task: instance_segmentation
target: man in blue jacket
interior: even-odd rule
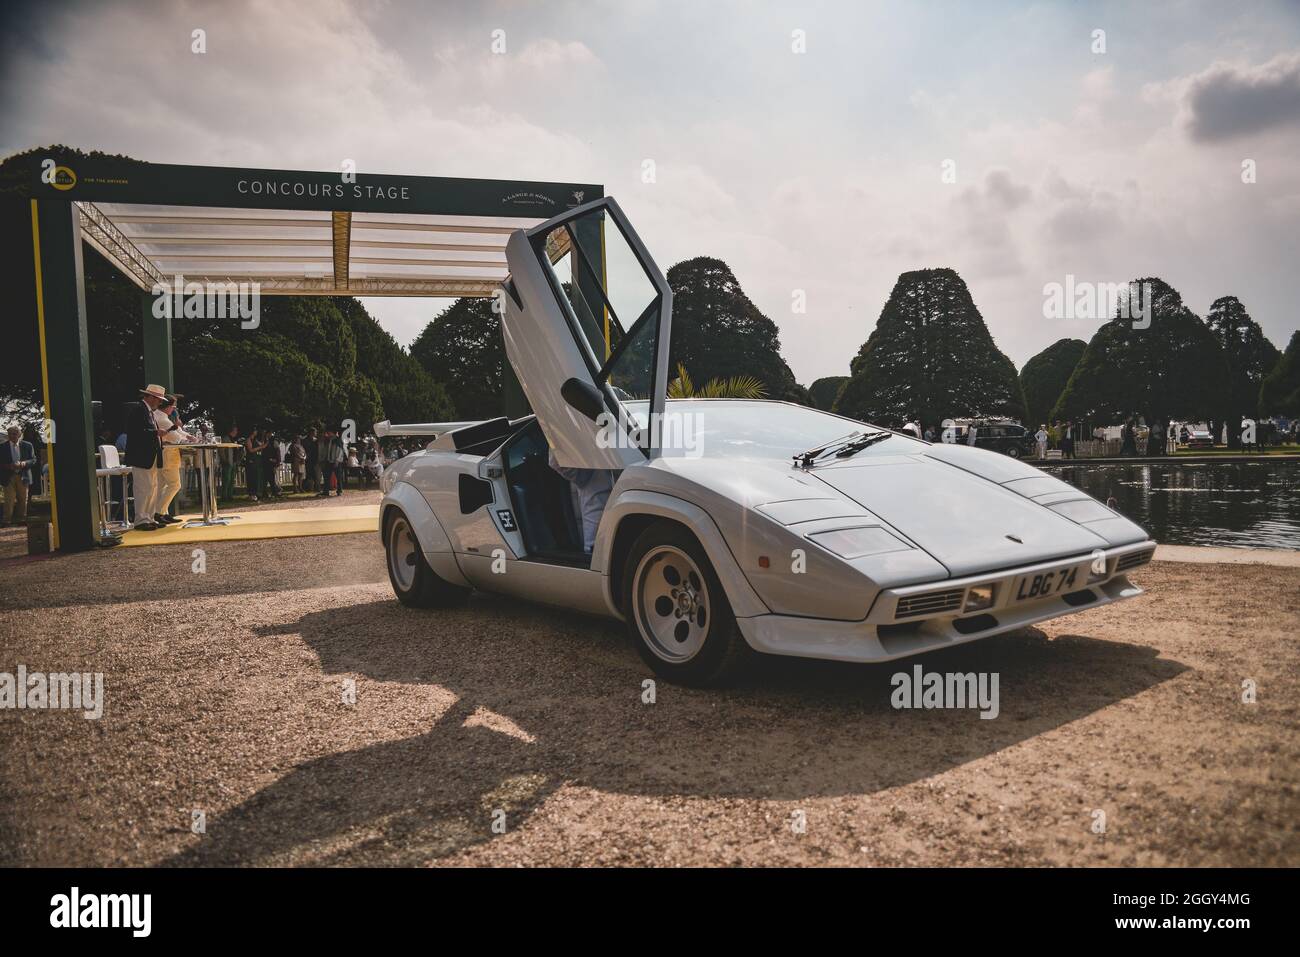
[[[34,480],[35,451],[31,443],[21,439],[21,428],[12,425],[7,431],[7,441],[0,445],[0,479],[3,483],[4,495],[4,524],[25,524],[26,520],[29,490]]]

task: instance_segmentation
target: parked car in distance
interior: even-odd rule
[[[1036,442],[1032,433],[1023,426],[1012,423],[988,423],[974,425],[977,429],[975,447],[1005,454],[1013,458],[1032,457],[1036,454]],[[959,429],[956,444],[968,444],[968,426]]]
[[[1212,448],[1214,444],[1213,435],[1208,429],[1198,426],[1183,427],[1182,434],[1182,440],[1184,445],[1189,448]]]

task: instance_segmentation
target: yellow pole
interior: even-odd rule
[[[607,268],[605,234],[605,220],[602,215],[600,226],[602,276],[601,277],[602,287],[607,300],[609,289],[607,279]],[[603,305],[605,354],[606,362],[611,354],[611,339],[610,320],[608,306]]]
[[[51,409],[43,291],[42,268],[37,199],[30,200],[35,273],[37,314],[45,418],[48,422]],[[47,461],[49,472],[52,535],[51,548],[57,550],[59,546],[59,532],[55,477],[54,456],[50,448],[57,439],[57,423],[42,437],[47,443]]]

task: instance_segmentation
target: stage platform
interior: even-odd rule
[[[128,531],[123,536],[123,546],[139,546],[296,537],[378,531],[378,509],[375,504],[310,508],[260,509],[244,511],[223,512],[222,516],[236,519],[226,525],[184,528],[184,522],[200,518],[195,514],[181,515],[178,523],[153,531]]]

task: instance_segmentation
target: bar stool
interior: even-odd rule
[[[130,519],[130,498],[127,493],[132,469],[120,464],[117,447],[112,445],[103,445],[99,447],[100,467],[96,469],[100,500],[100,527],[101,535],[107,535],[128,529],[132,526]],[[114,477],[121,477],[123,499],[120,503],[111,498],[112,492],[111,484]],[[117,504],[122,504],[122,519],[109,521],[109,507]]]

